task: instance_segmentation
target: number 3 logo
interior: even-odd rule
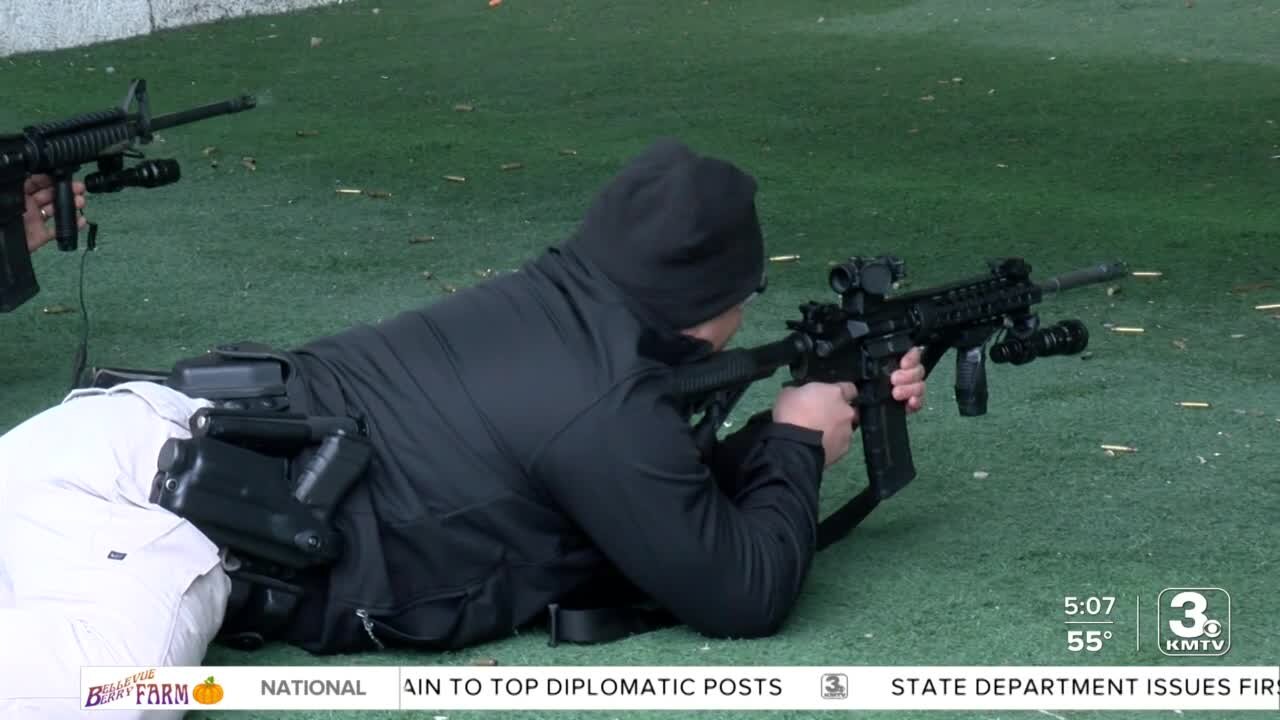
[[[1210,622],[1204,612],[1207,607],[1207,599],[1199,592],[1182,592],[1175,595],[1170,602],[1170,608],[1182,608],[1185,619],[1181,621],[1170,620],[1168,624],[1171,631],[1182,638],[1198,638],[1204,634],[1206,623]]]

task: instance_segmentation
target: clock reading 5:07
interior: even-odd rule
[[[1115,597],[1101,596],[1078,597],[1074,596],[1066,596],[1064,600],[1065,615],[1069,616],[1084,615],[1110,615],[1115,603]]]

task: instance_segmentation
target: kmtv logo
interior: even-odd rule
[[[824,699],[847,699],[849,694],[849,683],[847,675],[842,673],[828,673],[822,675],[821,696]]]
[[[1229,594],[1221,588],[1167,588],[1160,593],[1158,600],[1159,649],[1163,654],[1173,656],[1223,656],[1229,651],[1231,644],[1231,602]]]

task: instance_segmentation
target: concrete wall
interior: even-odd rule
[[[0,0],[0,57],[22,53],[80,46],[148,34],[154,31],[242,16],[277,13],[329,4],[340,4],[344,0]]]

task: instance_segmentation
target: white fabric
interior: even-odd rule
[[[169,437],[189,437],[188,417],[204,404],[157,384],[138,382],[103,390],[76,391],[60,404],[28,420],[0,438],[0,718],[139,718],[150,720],[181,717],[183,712],[125,712],[131,699],[117,701],[123,712],[82,711],[79,707],[79,670],[84,665],[156,666],[199,665],[223,618],[231,582],[220,567],[216,546],[188,522],[148,501],[159,449]]]

